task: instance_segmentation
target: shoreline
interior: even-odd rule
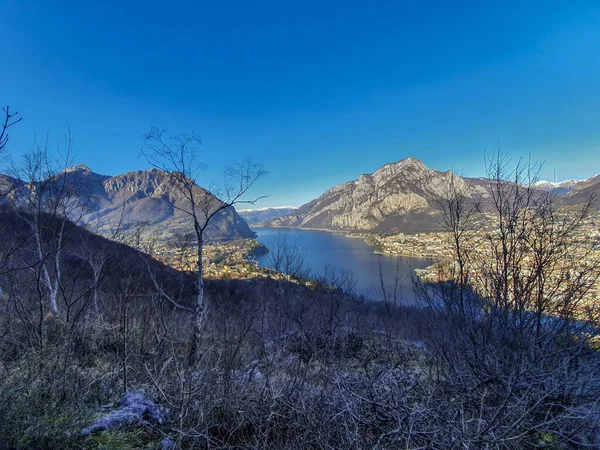
[[[350,232],[339,230],[334,230],[322,228],[294,227],[279,226],[277,227],[256,227],[254,228],[267,229],[265,228],[274,229],[299,230],[310,231],[328,232],[329,233],[340,234],[347,238],[356,239],[360,239],[373,249],[374,254],[386,256],[398,256],[408,258],[415,258],[433,261],[437,261],[439,258],[432,256],[417,255],[413,254],[394,253],[378,250],[375,246],[368,242],[370,237],[374,236],[379,237],[375,235],[363,236],[355,234],[349,234]]]
[[[438,258],[430,256],[425,256],[409,254],[401,253],[392,253],[379,251],[375,250],[373,253],[378,255],[391,256],[399,256],[405,258],[415,258],[433,261],[437,261],[439,259]]]

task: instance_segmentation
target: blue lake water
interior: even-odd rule
[[[339,275],[344,272],[351,272],[356,282],[354,293],[362,294],[375,300],[381,300],[380,266],[384,284],[388,289],[393,288],[397,273],[403,288],[403,303],[409,304],[414,302],[411,286],[411,277],[414,273],[414,269],[426,267],[433,263],[430,259],[407,257],[401,257],[375,254],[372,247],[365,243],[362,239],[348,238],[341,234],[322,231],[274,228],[256,228],[257,240],[262,243],[270,250],[269,254],[261,255],[256,258],[260,267],[275,268],[277,257],[277,249],[284,246],[297,252],[301,257],[304,268],[309,269],[311,278],[319,278],[332,271]],[[280,270],[284,271],[281,265]]]

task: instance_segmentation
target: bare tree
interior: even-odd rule
[[[50,143],[48,138],[42,143],[36,142],[33,148],[23,156],[23,162],[12,169],[17,180],[22,180],[23,184],[16,188],[12,201],[18,215],[23,219],[30,231],[33,242],[35,265],[31,266],[31,270],[39,271],[39,279],[41,291],[48,293],[48,307],[55,318],[60,316],[58,298],[65,288],[62,284],[62,256],[69,232],[85,213],[69,179],[68,168],[72,164],[73,147],[74,143],[70,132],[65,139],[62,153],[57,161],[50,150]]]
[[[271,267],[275,270],[300,279],[306,279],[310,277],[310,269],[305,266],[305,256],[301,251],[296,241],[287,241],[288,233],[284,232],[279,232],[274,243],[270,248],[268,260]]]
[[[439,388],[447,390],[461,416],[448,416],[451,427],[462,430],[458,441],[471,443],[476,448],[520,448],[527,439],[547,433],[557,442],[579,443],[581,422],[591,427],[597,427],[597,402],[600,395],[596,383],[600,374],[593,346],[598,334],[598,308],[591,295],[600,275],[600,262],[597,243],[586,235],[594,229],[590,212],[591,200],[577,207],[562,206],[554,194],[535,189],[536,165],[521,159],[511,171],[503,155],[495,155],[487,164],[489,180],[486,197],[476,206],[461,189],[451,188],[443,210],[446,228],[451,239],[452,261],[441,265],[437,283],[419,284],[419,295],[436,315],[436,328],[423,333],[428,350],[434,357]]]
[[[4,119],[0,126],[0,151],[3,150],[8,143],[9,140],[8,129],[14,125],[22,120],[22,117],[17,118],[18,112],[11,113],[9,106],[7,106],[1,109],[4,113]]]
[[[83,258],[89,266],[92,272],[93,283],[92,292],[92,303],[95,313],[100,317],[102,316],[99,299],[101,281],[104,277],[105,267],[113,252],[112,247],[112,242],[126,243],[123,228],[123,222],[125,215],[125,201],[121,208],[121,213],[116,223],[110,220],[104,221],[98,218],[84,225],[90,234],[83,234],[80,243],[78,250],[79,256]],[[95,240],[96,235],[104,235],[107,239],[101,241]],[[138,242],[133,245],[138,244],[137,249],[141,247],[140,239],[138,235]]]
[[[9,140],[8,129],[23,119],[21,117],[17,119],[18,112],[10,113],[10,109],[7,105],[3,110],[4,114],[4,120],[1,125],[0,134],[0,152],[5,148]],[[2,242],[2,250],[0,253],[0,269],[5,267],[12,256],[21,245],[15,245],[12,243]],[[0,199],[4,198],[10,194],[14,188],[13,183],[9,182],[0,186]],[[2,293],[0,288],[0,297]]]
[[[168,173],[170,182],[181,194],[185,200],[185,206],[176,208],[188,216],[193,225],[197,248],[196,260],[197,280],[197,296],[194,308],[194,333],[190,353],[191,366],[196,359],[197,344],[200,338],[205,308],[205,296],[203,280],[203,248],[205,240],[205,233],[212,219],[219,213],[236,204],[253,204],[265,196],[260,196],[249,200],[244,197],[257,180],[266,173],[263,166],[247,159],[241,163],[235,162],[225,169],[223,184],[214,196],[201,190],[196,182],[199,173],[204,167],[198,161],[198,147],[202,140],[194,133],[184,133],[174,137],[166,137],[163,131],[153,127],[143,138],[142,154],[152,166]]]
[[[456,261],[450,268],[453,278],[458,282],[449,285],[452,301],[462,312],[465,307],[465,299],[467,287],[470,252],[470,248],[463,243],[471,238],[476,225],[479,202],[474,196],[473,187],[452,173],[443,196],[438,203],[442,213],[442,226],[450,235],[450,244]]]

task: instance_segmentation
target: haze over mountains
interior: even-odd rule
[[[238,214],[252,226],[253,225],[265,223],[270,221],[276,218],[293,214],[298,208],[291,206],[282,206],[280,207],[272,207],[266,208],[238,210]]]
[[[442,172],[427,167],[418,159],[410,157],[395,163],[386,164],[372,174],[363,174],[356,180],[332,187],[318,198],[300,207],[294,214],[272,220],[268,225],[275,227],[293,227],[355,232],[370,232],[378,234],[428,232],[441,230],[439,201],[443,196],[451,177],[454,177],[454,182],[467,188],[471,196],[485,199],[487,179],[460,177],[450,171]],[[573,204],[585,201],[600,184],[600,174],[585,180],[570,180],[562,183],[538,182],[535,186],[562,196],[566,204]]]

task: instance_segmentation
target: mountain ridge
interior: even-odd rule
[[[289,215],[295,212],[298,209],[295,207],[273,207],[269,208],[261,208],[253,210],[237,210],[238,214],[251,225],[257,225],[269,222],[270,221],[279,217]]]
[[[143,225],[144,232],[159,240],[166,241],[178,234],[189,234],[194,232],[191,219],[184,211],[188,206],[186,198],[171,181],[169,173],[155,168],[130,172],[114,176],[97,174],[84,164],[80,164],[68,168],[54,178],[64,174],[72,195],[77,199],[78,207],[77,212],[81,217],[81,222],[96,229],[102,234],[118,224],[125,231],[132,232],[135,227]],[[228,207],[214,216],[206,230],[206,240],[224,240],[255,237],[255,233],[251,231],[248,225],[237,213],[233,207]],[[196,184],[194,188],[194,195],[200,200],[220,202],[213,194]],[[4,175],[1,184],[17,184],[16,180]]]
[[[486,187],[490,180],[483,178],[471,178],[458,176],[450,170],[443,172],[427,167],[419,158],[409,157],[399,161],[385,164],[370,174],[362,174],[356,179],[329,188],[319,197],[299,207],[294,214],[274,219],[266,226],[315,229],[348,232],[365,232],[379,234],[429,232],[441,230],[441,215],[440,202],[451,179],[459,187],[463,188],[468,195],[474,198],[485,199],[488,195]],[[600,185],[600,175],[575,182],[566,190],[567,182],[560,186],[551,186],[553,193],[564,198],[566,203],[571,199],[576,199],[584,189],[590,190]],[[548,185],[541,183],[536,188],[548,190]]]

